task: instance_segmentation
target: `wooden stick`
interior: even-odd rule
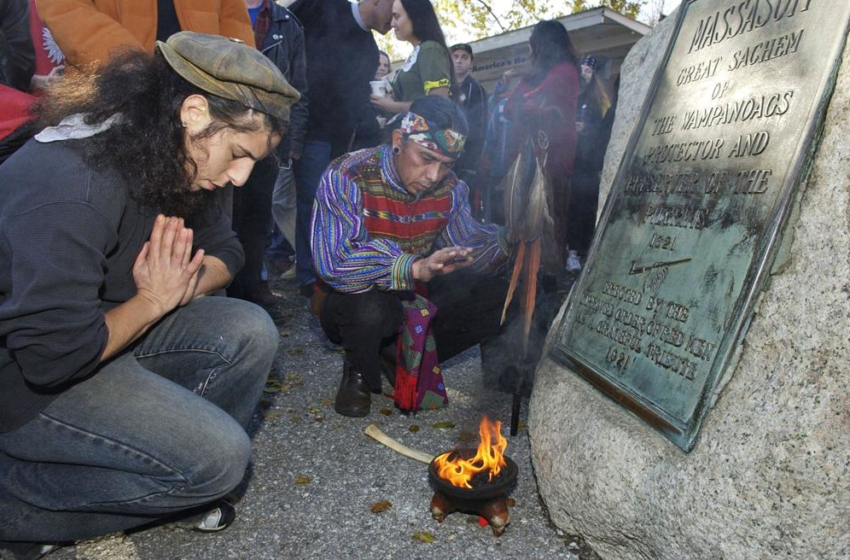
[[[420,451],[409,448],[383,433],[375,424],[371,424],[365,429],[365,433],[382,444],[399,453],[405,456],[424,463],[430,464],[434,457]]]

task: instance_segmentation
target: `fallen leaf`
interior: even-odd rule
[[[324,417],[322,416],[318,416],[313,419],[317,422],[322,422],[324,421]]]
[[[527,424],[524,422],[520,422],[522,421],[518,422],[518,427],[519,429],[523,429],[527,428]]]
[[[515,506],[516,502],[517,501],[513,498],[506,498],[506,504],[508,507],[512,507]]]
[[[427,532],[419,532],[412,535],[412,539],[425,543],[430,543],[434,541],[435,537],[431,533]]]
[[[294,415],[289,418],[292,423],[297,423],[301,422],[302,418],[300,416]]]
[[[318,408],[314,408],[316,407],[310,409],[310,411],[311,414],[317,414],[321,412],[322,411]]]
[[[262,398],[259,400],[259,404],[261,408],[266,409],[270,408],[272,406],[272,402],[270,399],[266,398]]]
[[[287,384],[285,384],[280,386],[280,391],[286,392],[287,393],[291,391],[293,387],[294,386]]]
[[[264,393],[271,394],[281,392],[284,386],[282,385],[280,381],[276,380],[268,380],[263,390]]]
[[[382,415],[387,416],[388,416],[392,415],[393,411],[391,409],[383,408],[379,411]]]
[[[291,332],[289,331],[280,331],[280,334],[281,338],[288,338],[291,336]]]
[[[325,398],[327,399],[322,399],[321,404],[324,406],[332,406],[334,403],[332,399],[329,399]]]
[[[417,425],[410,425],[408,429],[410,432],[415,433],[419,431],[420,429],[421,428]]]
[[[303,476],[302,477],[298,477],[295,482],[296,484],[303,485],[308,484],[313,480],[309,477]]]
[[[295,348],[288,351],[289,355],[296,356],[300,356],[304,354],[304,350],[300,348]]]
[[[344,349],[340,348],[338,349],[337,349],[334,351],[340,355],[345,356],[346,354]]]
[[[289,374],[285,375],[285,381],[291,381],[300,380],[300,376],[297,374]]]
[[[372,505],[370,509],[372,513],[377,514],[384,512],[392,507],[391,501],[384,500],[376,503]]]
[[[282,413],[284,412],[276,411],[271,411],[263,414],[264,419],[268,420],[272,420],[277,418],[284,414]]]
[[[433,424],[434,429],[435,428],[440,429],[451,429],[455,427],[455,423],[448,421],[443,421]]]

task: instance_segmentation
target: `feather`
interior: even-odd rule
[[[531,324],[535,309],[537,285],[537,276],[540,266],[541,244],[540,237],[530,244],[529,249],[526,255],[526,263],[524,267],[525,291],[524,308],[523,355],[527,354],[527,347]]]
[[[539,160],[536,160],[536,167],[534,175],[528,191],[528,201],[522,221],[522,232],[526,240],[533,240],[539,238],[550,224],[552,220],[549,208],[547,193],[547,182],[546,177]]]
[[[506,317],[507,310],[515,292],[517,285],[518,278],[523,267],[523,263],[525,252],[525,244],[523,240],[520,240],[518,251],[514,265],[506,299],[503,309],[500,325],[503,325]]]

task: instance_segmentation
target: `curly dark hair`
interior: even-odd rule
[[[189,155],[179,112],[184,100],[194,94],[203,95],[208,101],[212,121],[205,130],[189,138],[187,142],[197,142],[224,129],[231,129],[237,132],[254,132],[266,129],[270,134],[283,132],[285,123],[275,116],[257,112],[235,101],[209,94],[192,85],[174,72],[161,55],[133,51],[120,54],[96,73],[88,75],[80,73],[67,76],[37,103],[33,113],[38,117],[37,128],[53,126],[69,115],[83,114],[85,122],[90,125],[101,124],[114,115],[120,115],[120,120],[106,130],[77,144],[82,151],[85,162],[97,169],[115,168],[131,187],[131,195],[142,205],[168,215],[195,217],[211,200],[213,192],[191,192],[189,188],[197,171],[197,164]]]
[[[564,62],[570,62],[579,70],[580,63],[577,52],[572,43],[565,27],[559,22],[555,20],[546,20],[538,22],[534,27],[529,42],[531,49],[531,57],[534,70],[532,81],[536,83],[541,82],[551,69],[558,64]]]
[[[450,67],[451,69],[451,54],[446,43],[444,34],[431,1],[432,0],[401,0],[401,4],[411,21],[413,34],[420,42],[433,41],[439,44],[445,52],[449,60]],[[456,86],[454,72],[450,71],[451,92],[455,92]]]

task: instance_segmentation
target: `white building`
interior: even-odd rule
[[[610,9],[602,7],[570,15],[558,19],[566,28],[574,45],[582,56],[591,55],[596,56],[600,65],[598,71],[602,77],[612,80],[619,74],[622,63],[632,46],[653,28]],[[495,81],[499,79],[506,70],[528,64],[529,53],[528,44],[533,25],[483,39],[470,43],[474,53],[473,77],[491,91]]]

